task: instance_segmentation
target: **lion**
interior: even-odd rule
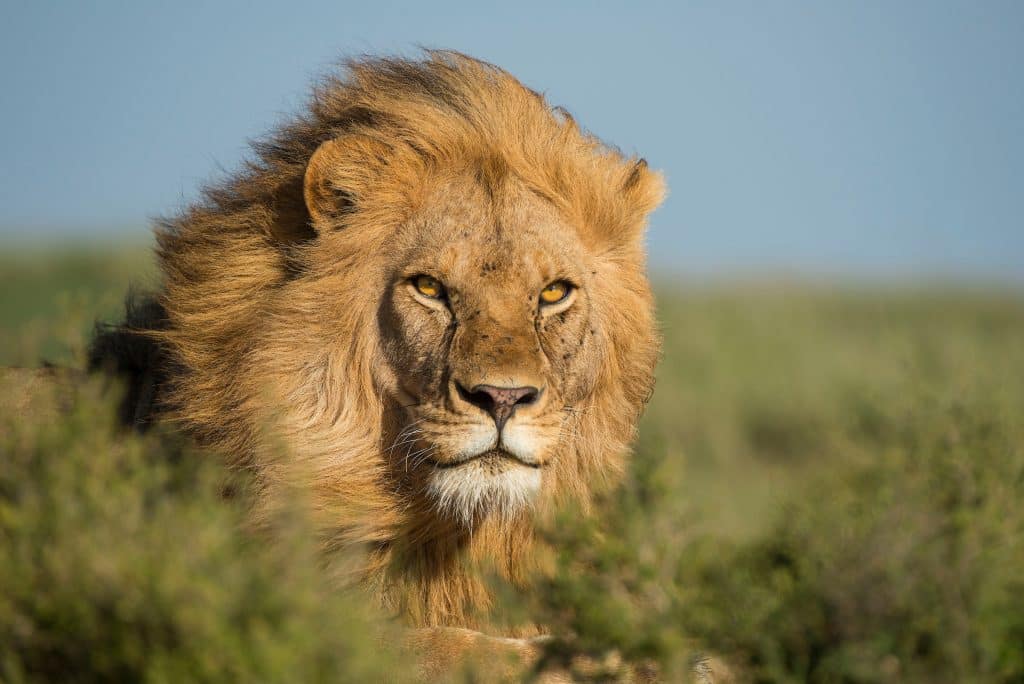
[[[357,574],[383,607],[404,614],[432,672],[476,646],[498,645],[535,653],[540,627],[496,638],[478,630],[491,600],[483,568],[494,568],[512,584],[523,585],[543,563],[533,527],[547,509],[572,501],[586,509],[596,491],[614,484],[622,473],[637,421],[650,394],[660,345],[645,264],[644,235],[648,218],[667,192],[662,175],[582,130],[569,114],[497,67],[455,52],[429,51],[420,59],[362,58],[317,86],[307,110],[255,147],[255,157],[242,172],[205,190],[203,200],[155,228],[161,281],[156,296],[131,312],[123,329],[99,336],[93,350],[94,366],[112,358],[133,381],[125,416],[140,425],[154,419],[175,421],[199,441],[261,477],[269,510],[277,484],[300,482],[310,493],[325,549],[361,547],[367,554]]]

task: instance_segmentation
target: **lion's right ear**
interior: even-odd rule
[[[344,147],[339,140],[331,139],[321,144],[314,153],[307,166],[304,177],[303,188],[304,200],[314,229],[319,232],[337,224],[346,211],[350,210],[353,202],[352,193],[336,181],[337,171],[345,161]]]
[[[303,195],[313,228],[318,232],[340,227],[346,214],[351,212],[360,199],[380,180],[382,168],[387,162],[389,151],[384,143],[365,135],[354,134],[324,141],[310,158],[304,176]]]

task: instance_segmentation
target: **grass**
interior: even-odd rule
[[[43,359],[60,364],[76,363],[96,319],[111,321],[122,315],[125,296],[129,283],[144,287],[153,283],[155,271],[149,249],[143,247],[117,248],[102,244],[86,243],[61,247],[17,247],[0,251],[0,365],[33,367]]]
[[[829,288],[803,285],[686,287],[663,283],[658,296],[666,348],[628,481],[602,504],[598,523],[567,512],[548,533],[561,549],[558,572],[527,597],[507,593],[507,612],[528,615],[575,639],[553,643],[550,657],[617,650],[631,660],[656,659],[666,679],[682,677],[696,651],[720,653],[744,680],[763,682],[1024,682],[1024,358],[1024,296],[962,289]],[[133,679],[222,681],[373,680],[398,667],[397,657],[366,635],[383,627],[357,596],[329,591],[302,539],[302,519],[283,521],[297,530],[288,543],[263,545],[241,530],[242,511],[218,495],[222,472],[167,434],[125,439],[113,432],[110,406],[89,385],[69,415],[19,423],[0,416],[0,681]],[[0,365],[34,365],[43,357],[66,364],[77,359],[93,317],[115,317],[129,279],[152,277],[144,253],[95,250],[6,255],[0,264]]]

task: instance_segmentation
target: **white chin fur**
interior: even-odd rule
[[[432,473],[429,484],[429,492],[441,510],[470,527],[478,515],[494,513],[509,519],[531,505],[541,485],[541,473],[539,469],[514,464],[500,472],[489,472],[474,461],[458,467],[439,469]]]

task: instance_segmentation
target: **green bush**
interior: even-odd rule
[[[226,499],[226,488],[244,492],[244,481],[228,480],[215,461],[190,452],[167,433],[142,437],[118,433],[112,398],[96,382],[81,388],[72,411],[56,420],[43,396],[34,408],[41,420],[17,420],[17,414],[5,415],[0,428],[0,681],[169,681],[374,681],[386,674],[398,681],[403,671],[381,646],[390,631],[373,617],[360,600],[331,586],[315,555],[313,539],[298,513],[281,519],[271,544],[259,533],[245,531],[244,493]]]

